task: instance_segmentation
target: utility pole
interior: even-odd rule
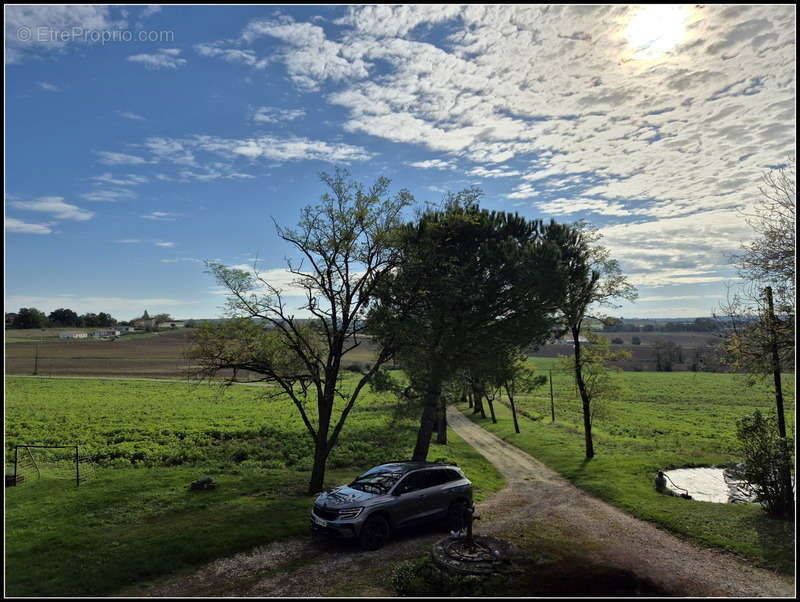
[[[772,365],[774,380],[778,419],[779,434],[781,438],[786,439],[786,431],[782,390],[781,373],[781,367],[777,341],[776,322],[776,318],[774,312],[774,308],[772,288],[768,285],[765,290],[768,308],[768,324],[771,352]]]

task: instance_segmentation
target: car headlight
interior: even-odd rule
[[[358,517],[363,510],[363,507],[356,508],[339,510],[337,519],[352,519]]]

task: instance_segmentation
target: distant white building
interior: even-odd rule
[[[59,333],[59,338],[64,339],[84,339],[88,337],[87,332],[69,331]]]
[[[116,326],[115,328],[121,332],[121,333],[130,332],[135,332],[136,328],[133,326]]]
[[[116,337],[120,336],[120,330],[104,330],[102,331],[96,331],[92,333],[92,336],[96,338],[111,337]]]

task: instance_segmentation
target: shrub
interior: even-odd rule
[[[502,584],[501,579],[495,576],[483,577],[476,575],[455,575],[439,569],[434,562],[431,554],[427,553],[420,557],[400,563],[394,566],[390,579],[391,585],[399,595],[412,596],[481,596],[498,590]]]
[[[741,476],[752,488],[757,499],[770,514],[793,516],[793,494],[791,480],[792,459],[790,451],[792,443],[790,439],[784,439],[779,436],[776,416],[763,417],[760,411],[756,410],[752,416],[746,416],[737,421],[737,434],[740,451],[744,454],[745,464]]]
[[[365,368],[360,362],[354,362],[344,366],[345,370],[360,374],[365,372]]]

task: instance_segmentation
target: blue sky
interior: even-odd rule
[[[599,227],[605,244],[639,290],[640,299],[609,313],[629,317],[691,317],[711,315],[737,277],[729,256],[753,235],[741,216],[758,200],[760,177],[766,169],[784,164],[796,145],[796,10],[794,6],[582,6],[500,5],[294,6],[89,6],[5,6],[5,310],[70,308],[80,313],[105,311],[124,321],[147,311],[187,318],[218,317],[225,296],[205,270],[203,260],[258,267],[283,283],[286,249],[276,237],[271,219],[293,226],[303,205],[316,202],[323,190],[317,173],[344,166],[364,184],[384,175],[423,203],[473,185],[484,189],[483,207],[565,222],[585,219]]]

